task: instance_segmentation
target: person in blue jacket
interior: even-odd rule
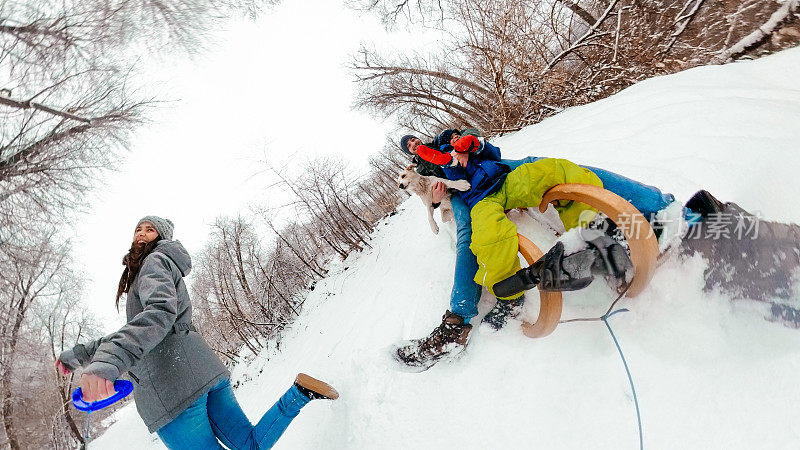
[[[506,174],[527,163],[531,163],[544,158],[532,156],[516,160],[503,159],[499,148],[483,138],[477,129],[449,129],[442,131],[430,144],[423,144],[420,139],[412,135],[403,136],[400,142],[401,150],[410,155],[420,174],[437,176],[452,179],[468,179],[472,183],[471,190],[464,192],[454,192],[451,198],[457,230],[455,275],[449,310],[445,312],[441,323],[426,337],[405,342],[396,347],[395,358],[410,366],[425,369],[442,359],[453,357],[465,349],[472,327],[469,320],[478,314],[477,306],[482,290],[474,280],[479,265],[470,247],[472,240],[471,208],[481,197],[481,192],[492,191],[497,183],[502,184]],[[596,167],[582,166],[595,172],[602,181],[605,187],[630,201],[648,218],[665,207],[675,199],[671,194],[665,194],[656,188]],[[494,329],[502,328],[508,319],[519,314],[524,301],[524,296],[510,301],[498,301],[482,320]],[[474,164],[467,164],[467,156],[452,152],[452,145],[462,137],[468,135],[475,136],[480,144],[468,154]],[[432,202],[436,205],[446,193],[446,188],[441,182],[434,186]]]
[[[444,357],[454,356],[465,348],[468,336],[472,328],[470,320],[478,314],[477,306],[482,292],[481,287],[473,280],[478,268],[476,259],[470,248],[472,231],[469,206],[461,195],[452,195],[451,200],[457,230],[454,280],[450,300],[450,309],[446,311],[441,324],[426,338],[400,343],[395,351],[395,358],[409,366],[424,368],[429,367]],[[431,143],[425,144],[418,137],[411,135],[403,136],[400,142],[401,150],[412,157],[412,162],[417,165],[417,170],[421,175],[448,178],[434,153],[442,153],[438,149],[456,141],[464,133],[480,134],[475,130],[463,130],[449,129],[442,131]],[[511,302],[499,302],[483,317],[483,322],[495,329],[501,328],[506,323],[507,318],[520,312],[524,297]],[[478,153],[480,157],[500,162],[510,167],[517,167],[527,162],[533,162],[532,158],[517,160],[505,160],[501,158],[500,149],[481,138],[484,145]],[[432,200],[435,208],[448,190],[444,184],[438,183],[434,186]]]

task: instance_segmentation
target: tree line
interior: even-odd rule
[[[478,127],[490,136],[520,129],[567,108],[604,98],[646,78],[676,72],[693,66],[721,63],[790,46],[800,43],[800,25],[797,0],[746,0],[727,2],[696,0],[451,0],[447,2],[426,0],[352,0],[357,7],[380,14],[388,26],[409,25],[436,30],[446,36],[441,47],[426,53],[388,54],[363,46],[350,63],[360,89],[356,105],[383,115],[395,117],[401,127],[427,136],[443,128]]]
[[[381,155],[370,158],[367,174],[356,177],[341,160],[324,158],[311,161],[302,167],[297,175],[278,170],[272,171],[279,181],[275,187],[291,193],[292,202],[281,207],[259,208],[253,217],[219,218],[212,227],[210,239],[199,259],[197,273],[192,284],[192,291],[196,317],[212,347],[231,362],[240,362],[243,348],[252,356],[269,344],[279,348],[281,333],[298,315],[309,290],[313,290],[316,282],[327,274],[327,267],[332,258],[344,259],[352,252],[370,248],[370,236],[381,219],[394,213],[397,206],[409,196],[398,188],[393,178],[408,163],[394,148]]]
[[[72,257],[69,228],[84,210],[86,195],[101,174],[119,165],[131,133],[146,120],[146,112],[160,99],[141,96],[137,90],[138,67],[151,55],[175,57],[202,51],[209,31],[231,16],[253,16],[270,1],[232,0],[0,0],[0,448],[74,448],[85,444],[81,427],[69,402],[71,378],[58,376],[53,363],[62,350],[97,336],[101,328],[82,302],[83,275]]]

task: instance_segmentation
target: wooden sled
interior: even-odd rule
[[[608,216],[620,229],[627,240],[634,269],[634,274],[626,293],[626,297],[634,297],[643,291],[652,278],[656,267],[659,252],[657,239],[649,223],[635,207],[621,197],[600,187],[584,184],[561,184],[550,189],[544,196],[539,206],[540,212],[545,212],[549,204],[557,200],[569,200],[576,201],[589,205]],[[557,327],[562,311],[562,297],[560,292],[540,292],[540,313],[535,323],[522,322],[523,331],[526,336],[533,338],[548,336]],[[530,265],[539,259],[544,253],[525,236],[518,235],[520,252]]]
[[[561,292],[557,292],[539,291],[540,299],[540,308],[539,315],[535,323],[531,324],[523,321],[522,328],[525,335],[532,338],[543,337],[552,333],[558,324],[562,313],[562,296]],[[519,250],[529,265],[533,263],[543,256],[543,252],[531,241],[518,233],[519,246]]]

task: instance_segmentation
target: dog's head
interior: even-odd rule
[[[414,169],[418,166],[415,164],[410,164],[401,172],[396,180],[400,189],[404,189],[404,190],[410,186],[414,179],[418,177],[418,173]]]

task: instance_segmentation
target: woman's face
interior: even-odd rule
[[[158,233],[153,225],[149,222],[142,222],[136,229],[134,234],[134,238],[133,242],[142,244],[151,242],[158,237]]]
[[[421,140],[415,137],[413,137],[408,140],[407,144],[407,148],[409,152],[416,155],[417,151],[416,150],[418,146],[422,144]]]
[[[450,145],[455,145],[455,143],[461,136],[457,133],[453,133],[451,136],[450,141]]]

